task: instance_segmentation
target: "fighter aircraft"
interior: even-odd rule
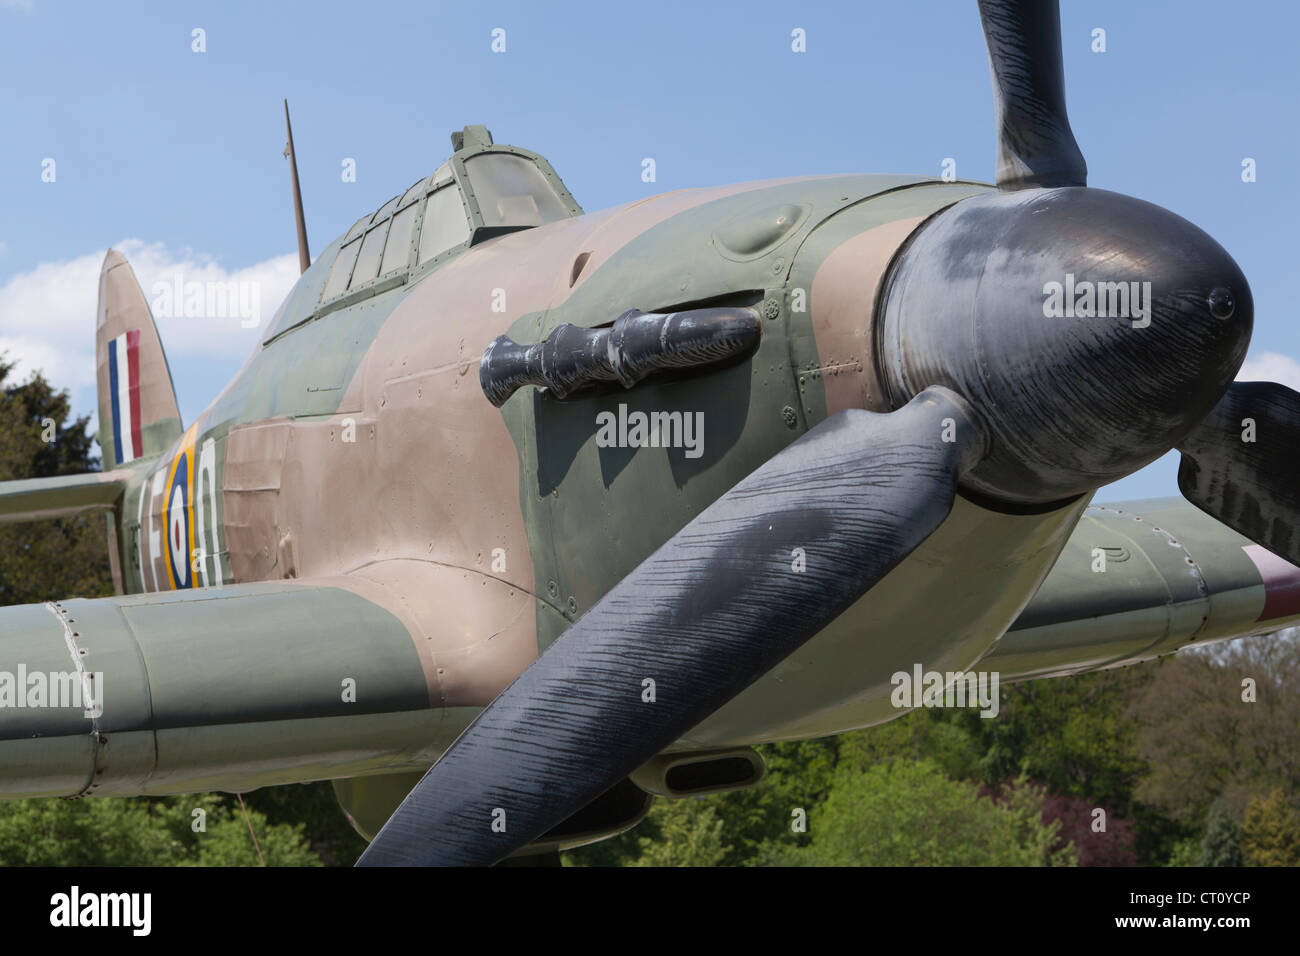
[[[891,675],[914,670],[1025,681],[1111,667],[1300,621],[1296,446],[1300,395],[1273,383],[1234,383],[1254,322],[1250,286],[1232,258],[1202,230],[1154,204],[1086,186],[1086,167],[1067,120],[1056,2],[979,0],[995,91],[998,162],[995,185],[908,175],[818,176],[678,191],[585,214],[545,159],[465,126],[445,164],[360,219],[310,264],[294,172],[303,273],[242,369],[195,422],[182,423],[161,341],[129,263],[114,250],[103,261],[96,328],[102,473],[0,484],[0,517],[17,520],[105,511],[116,596],[0,609],[0,671],[71,676],[82,705],[0,707],[0,791],[6,797],[171,794],[330,779],[354,826],[372,840],[361,864],[495,864],[602,839],[637,823],[652,800],[754,785],[764,771],[754,743],[832,735],[899,717]],[[1092,506],[1094,491],[1178,448],[1182,498]]]

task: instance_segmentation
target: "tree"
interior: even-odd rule
[[[0,865],[11,866],[254,866],[261,865],[246,820],[227,798],[209,794],[152,798],[34,799],[0,802]],[[320,862],[307,845],[300,825],[268,824],[263,814],[250,810],[249,817],[267,866],[320,866]]]
[[[1138,788],[1139,795],[1174,818],[1199,828],[1204,825],[1213,803],[1221,798],[1237,820],[1241,818],[1252,795],[1278,787],[1291,794],[1300,793],[1300,763],[1293,757],[1300,748],[1300,645],[1291,631],[1231,641],[1215,649],[1181,654],[1157,667],[1154,679],[1135,700],[1134,713],[1142,727],[1138,746],[1151,771]]]
[[[982,719],[975,713],[960,714],[982,743],[981,779],[991,785],[1024,772],[1052,792],[1076,797],[1113,807],[1118,814],[1131,815],[1135,786],[1146,769],[1137,748],[1138,724],[1127,712],[1130,699],[1152,676],[1139,666],[1092,673],[1066,679],[1030,681],[1003,688],[998,718]]]
[[[1052,854],[1058,830],[1041,822],[1041,793],[1026,789],[1002,805],[980,794],[976,784],[948,779],[934,762],[895,759],[863,769],[842,767],[835,776],[829,797],[809,823],[811,845],[790,852],[788,862],[805,865],[853,866],[1038,865],[1066,862],[1069,858]]]
[[[1065,821],[1054,815],[1048,801],[1050,796],[1044,787],[1030,780],[1023,774],[1002,788],[995,801],[1012,812],[1017,823],[1018,843],[1033,854],[1039,866],[1079,866],[1079,851],[1065,828]]]
[[[1079,866],[1137,866],[1136,834],[1134,821],[1117,816],[1111,807],[1079,797],[1056,794],[1045,797],[1043,804],[1044,821],[1060,823],[1060,843],[1073,845],[1077,853]],[[1104,821],[1105,829],[1099,829],[1099,821]]]
[[[839,747],[846,737],[771,744],[758,748],[767,767],[765,778],[754,788],[712,795],[706,798],[722,822],[729,848],[722,865],[761,865],[793,846],[807,845],[808,834],[791,829],[796,812],[808,813],[828,796],[839,756]]]
[[[1191,867],[1198,866],[1201,852],[1201,840],[1195,837],[1189,837],[1177,842],[1174,846],[1166,864],[1169,867]]]
[[[1242,855],[1239,848],[1240,828],[1224,800],[1216,800],[1212,805],[1209,815],[1208,824],[1202,840],[1197,865],[1208,867],[1236,867],[1242,865]]]
[[[250,811],[256,809],[264,815],[268,824],[300,824],[311,849],[325,866],[352,866],[367,846],[366,842],[353,828],[343,813],[330,782],[320,782],[266,787],[244,794],[244,799]]]
[[[112,593],[104,516],[91,515],[38,522],[0,525],[0,605],[32,603],[72,596],[93,597]],[[14,366],[0,355],[0,481],[74,474],[100,470],[88,429],[89,415],[69,421],[70,405],[67,390],[55,391],[38,372],[19,385],[8,380]]]
[[[889,724],[841,738],[840,758],[868,762],[897,756],[934,759],[951,778],[973,780],[996,792],[1005,781],[1023,774],[1043,786],[1050,795],[1046,820],[1061,820],[1066,842],[1078,847],[1081,865],[1122,865],[1165,861],[1175,841],[1194,831],[1169,819],[1162,810],[1137,799],[1136,790],[1149,768],[1138,747],[1144,729],[1130,704],[1154,678],[1155,663],[1091,673],[1069,678],[1026,682],[1001,687],[999,716],[985,719],[972,710],[918,710]],[[1099,806],[1107,811],[1107,832],[1093,833],[1091,811]]]
[[[716,866],[722,864],[731,848],[724,840],[724,824],[715,807],[706,798],[660,799],[653,804],[643,827],[639,828],[639,853],[633,864],[637,866]]]
[[[1240,836],[1241,860],[1248,866],[1281,866],[1292,867],[1300,865],[1300,815],[1280,788],[1273,788],[1266,797],[1258,795],[1252,799],[1247,809]]]

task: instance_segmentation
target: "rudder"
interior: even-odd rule
[[[96,347],[99,425],[99,437],[105,469],[163,453],[182,435],[182,425],[169,367],[148,304],[129,263],[119,251],[110,248],[101,269],[97,315]]]

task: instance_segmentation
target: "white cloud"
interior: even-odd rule
[[[13,9],[25,12],[30,12],[33,8],[33,0],[0,0],[0,8]]]
[[[95,384],[95,325],[99,273],[106,250],[99,250],[80,257],[42,264],[0,285],[0,352],[17,363],[14,374],[19,381],[39,368],[56,387],[78,389]],[[151,307],[163,285],[171,289],[177,276],[184,283],[246,283],[245,288],[255,290],[260,325],[264,327],[298,278],[297,254],[287,254],[241,269],[227,269],[208,256],[188,250],[176,254],[161,244],[128,239],[114,245],[128,258]],[[260,340],[260,328],[244,328],[239,317],[155,317],[160,335],[170,360],[192,354],[220,358],[244,358]]]
[[[1247,358],[1237,376],[1237,381],[1273,381],[1300,392],[1300,362],[1282,354],[1273,352],[1264,352],[1255,357]]]

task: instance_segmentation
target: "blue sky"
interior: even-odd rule
[[[94,275],[105,247],[125,242],[139,273],[180,263],[225,274],[297,270],[280,99],[291,101],[311,246],[318,252],[357,218],[434,169],[449,153],[448,132],[469,123],[486,123],[497,138],[547,155],[579,202],[590,211],[671,189],[800,174],[882,171],[938,174],[942,159],[954,157],[959,177],[987,180],[993,176],[992,94],[975,0],[838,3],[544,3],[319,2],[125,3],[0,0],[0,85],[5,147],[0,153],[0,344],[22,343],[86,412],[92,409]],[[1251,368],[1300,378],[1300,314],[1287,283],[1296,268],[1300,206],[1300,6],[1288,0],[1063,2],[1068,110],[1094,185],[1160,203],[1210,232],[1235,256],[1251,283],[1257,308]],[[254,341],[252,332],[190,321],[190,327],[162,326],[184,416],[192,420],[233,373]],[[1104,498],[1175,494],[1174,462],[1168,459],[1100,494]],[[641,159],[656,158],[658,182],[641,182]],[[1106,29],[1107,53],[1089,50],[1094,27]],[[1242,158],[1257,160],[1257,182],[1241,182]],[[806,30],[807,53],[791,52],[791,30]],[[506,30],[506,53],[491,52],[491,30]],[[41,182],[42,160],[56,159],[57,182]],[[340,163],[355,158],[357,182],[341,182]],[[206,30],[206,53],[190,50],[195,27]]]

